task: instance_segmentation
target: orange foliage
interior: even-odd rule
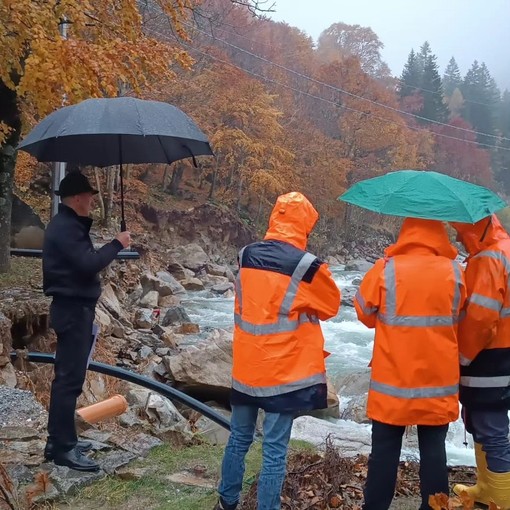
[[[89,97],[118,96],[120,87],[127,87],[138,93],[151,84],[152,77],[171,79],[175,76],[169,64],[175,62],[188,69],[193,61],[180,47],[161,42],[144,34],[142,14],[137,0],[68,0],[57,2],[41,2],[34,0],[3,0],[0,4],[0,45],[3,49],[0,61],[0,80],[8,87],[16,91],[18,98],[40,116],[45,115],[61,105],[64,93],[68,103],[73,103]],[[157,4],[163,15],[167,16],[175,31],[182,37],[186,37],[182,23],[195,3],[191,0],[157,0]],[[68,19],[68,39],[64,41],[59,32],[59,22]],[[0,133],[5,132],[5,124],[1,125]]]

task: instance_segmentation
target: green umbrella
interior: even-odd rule
[[[432,171],[402,170],[388,173],[382,176],[358,182],[343,194],[338,199],[375,212],[389,215],[470,223],[474,223],[500,209],[508,205],[489,189],[442,174]]]

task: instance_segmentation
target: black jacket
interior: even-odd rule
[[[94,249],[89,233],[92,223],[90,218],[78,216],[73,209],[61,204],[59,208],[59,212],[49,223],[45,233],[43,252],[43,290],[46,295],[58,298],[70,298],[96,303],[101,293],[101,287],[98,273],[110,264],[123,247],[119,240],[114,240],[98,250]]]

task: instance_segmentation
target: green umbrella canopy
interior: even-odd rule
[[[474,223],[508,205],[489,189],[433,171],[400,170],[377,177],[361,181],[355,184],[343,194],[338,199],[378,213],[397,216],[470,223]]]

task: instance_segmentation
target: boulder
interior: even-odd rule
[[[159,295],[163,297],[173,295],[182,294],[186,294],[184,287],[169,273],[165,271],[159,271],[156,276],[149,274],[145,274],[142,276],[140,281],[143,289],[144,294],[153,291],[158,292]]]
[[[174,306],[169,308],[161,321],[161,326],[166,327],[171,325],[175,325],[185,323],[190,323],[192,322],[190,318],[183,307],[179,306]]]
[[[140,329],[150,329],[152,326],[152,322],[153,310],[148,308],[140,308],[135,311],[134,324],[135,328]]]
[[[320,418],[333,418],[337,419],[340,418],[339,399],[335,388],[331,381],[327,378],[327,388],[328,392],[327,397],[327,408],[304,413],[308,415]]]
[[[231,386],[232,352],[232,334],[222,330],[215,330],[207,342],[191,347],[177,355],[169,358],[169,367],[172,378],[180,385],[206,391],[221,390],[228,392]]]
[[[338,394],[343,397],[364,395],[368,392],[369,388],[371,373],[370,369],[365,371],[353,373],[339,378],[335,381],[332,382],[337,389]]]
[[[345,271],[357,271],[365,273],[366,272],[372,268],[374,264],[364,259],[355,259],[348,262],[345,267]]]
[[[160,271],[156,273],[157,285],[156,289],[159,293],[161,297],[172,295],[176,295],[180,294],[185,295],[186,291],[176,278],[168,272],[164,271]]]
[[[233,291],[234,290],[234,286],[232,283],[228,282],[229,283],[221,283],[213,286],[211,289],[212,292],[222,295],[229,291]]]
[[[184,280],[190,277],[194,277],[195,273],[189,269],[186,268],[182,265],[174,260],[169,260],[167,268],[168,272],[179,281]]]
[[[101,296],[99,301],[104,307],[114,318],[118,319],[123,316],[123,312],[120,303],[114,290],[111,284],[106,284],[103,288]]]
[[[341,305],[344,306],[350,307],[354,307],[354,299],[358,290],[358,288],[353,286],[348,286],[341,289]]]
[[[186,245],[177,247],[170,252],[170,256],[184,267],[196,272],[205,267],[210,260],[208,256],[202,248],[202,247],[195,243],[193,243]]]
[[[197,412],[191,412],[190,420],[194,425],[195,433],[212,445],[226,445],[230,436],[230,432],[215,422]],[[207,402],[207,405],[220,414],[230,419],[232,413],[222,408],[215,403]]]
[[[196,278],[188,278],[186,279],[181,281],[182,286],[187,290],[193,291],[197,291],[204,290],[205,287],[203,282],[200,279]]]
[[[148,308],[154,308],[158,307],[159,299],[159,295],[158,291],[154,290],[150,290],[142,297],[139,303],[141,307]]]
[[[182,295],[170,295],[172,296],[167,296],[161,297],[161,295],[158,302],[158,306],[162,308],[169,308],[180,305],[182,299]]]
[[[365,394],[363,395],[353,396],[346,401],[346,404],[341,406],[340,413],[340,418],[344,420],[350,420],[362,424],[367,424],[371,422],[367,415],[367,395]]]

